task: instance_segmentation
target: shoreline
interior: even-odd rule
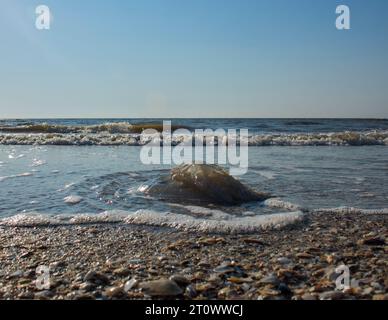
[[[384,214],[377,215],[344,212],[333,214],[315,212],[307,215],[306,221],[278,230],[264,230],[259,233],[238,235],[208,234],[179,231],[167,228],[114,224],[57,226],[49,227],[0,227],[0,284],[0,299],[212,299],[288,299],[388,299],[388,246],[386,240],[388,236],[388,216]],[[353,287],[344,292],[335,290],[337,274],[335,268],[344,264],[349,267]],[[36,268],[43,265],[50,267],[50,288],[39,290],[36,285]]]

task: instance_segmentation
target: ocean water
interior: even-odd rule
[[[134,223],[170,226],[180,229],[229,232],[256,232],[262,228],[277,227],[300,220],[309,212],[316,210],[326,210],[330,215],[339,210],[351,210],[369,213],[388,213],[388,120],[298,119],[173,119],[171,124],[191,129],[248,128],[250,137],[248,173],[236,178],[250,189],[270,194],[270,198],[265,201],[254,201],[233,205],[226,205],[204,201],[194,202],[185,197],[172,197],[168,194],[155,196],[144,192],[151,185],[169,176],[172,165],[144,165],[139,158],[141,146],[138,132],[131,129],[136,125],[147,123],[161,124],[161,119],[97,119],[47,120],[0,120],[0,224],[25,225],[102,222]]]

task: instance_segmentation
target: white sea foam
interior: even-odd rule
[[[30,172],[26,172],[24,173],[13,175],[6,176],[0,177],[0,182],[5,180],[14,178],[25,177],[31,176],[34,174]]]
[[[216,215],[209,218],[196,218],[191,216],[167,212],[156,212],[152,210],[140,210],[128,216],[123,220],[127,223],[134,224],[171,227],[179,230],[215,233],[252,233],[267,229],[277,229],[293,223],[299,222],[303,220],[303,213],[299,211],[266,215],[248,216],[239,217],[231,215],[223,214],[221,219]]]
[[[269,207],[272,208],[285,209],[290,210],[303,211],[307,211],[299,205],[289,202],[282,200],[278,198],[271,198],[264,201],[264,205]]]
[[[297,211],[260,215],[256,215],[252,212],[248,212],[241,216],[232,215],[222,211],[192,206],[186,206],[186,208],[197,214],[200,213],[200,217],[196,217],[170,212],[161,212],[145,209],[132,212],[117,210],[108,211],[98,214],[82,214],[56,215],[40,214],[35,212],[16,215],[0,219],[0,226],[19,227],[47,226],[60,225],[74,225],[108,223],[119,223],[139,225],[144,225],[174,228],[178,230],[203,232],[208,233],[255,233],[261,230],[272,229],[277,229],[303,221],[305,214],[301,211]],[[365,209],[350,207],[338,207],[336,208],[325,208],[315,209],[309,212],[315,212],[333,214],[345,213],[350,214],[388,214],[388,208],[378,209]]]
[[[374,209],[367,209],[352,207],[342,206],[344,207],[328,208],[321,208],[312,210],[312,212],[329,213],[336,214],[340,213],[355,214],[371,214],[375,215],[384,214],[388,214],[388,208]]]
[[[303,220],[303,213],[299,211],[266,215],[246,216],[235,216],[224,213],[220,214],[214,210],[208,218],[200,218],[169,212],[159,212],[151,210],[140,210],[133,212],[115,210],[113,211],[107,211],[100,214],[49,215],[34,213],[19,214],[11,217],[0,219],[0,225],[4,226],[17,227],[47,226],[54,225],[66,225],[100,223],[118,223],[167,227],[189,231],[227,233],[245,233],[258,232],[264,229],[277,229]]]
[[[146,136],[131,132],[131,128],[120,130],[120,125],[114,123],[115,129],[103,131],[106,126],[101,126],[101,130],[97,130],[89,129],[80,133],[69,130],[64,132],[44,133],[18,132],[20,133],[0,133],[0,145],[64,145],[119,145],[140,146],[149,142],[156,137],[162,140],[162,136],[159,132],[152,136]],[[280,134],[269,134],[253,135],[249,137],[247,142],[249,146],[335,146],[356,145],[360,146],[365,145],[388,145],[388,130],[377,130],[375,131],[361,132],[351,131],[324,133]],[[193,146],[195,143],[195,135],[193,132],[192,136],[175,135],[171,137],[171,143],[175,145],[180,143],[184,140],[192,138]],[[227,136],[214,140],[217,145],[219,140],[227,144]],[[237,144],[241,143],[237,138]]]
[[[46,161],[44,160],[37,159],[33,159],[33,161],[31,165],[31,167],[35,167],[45,165],[46,163]]]
[[[17,159],[22,158],[26,155],[22,154],[16,155],[12,153],[13,154],[9,154],[8,157],[10,159]]]
[[[2,218],[0,221],[0,225],[6,226],[17,227],[26,227],[41,226],[56,225],[67,224],[59,218],[59,216],[55,217],[55,216],[41,214],[32,212],[34,213],[22,214],[18,214],[10,217]]]
[[[276,176],[277,174],[274,172],[266,170],[250,170],[257,173],[263,177],[264,177],[269,180],[273,180]]]

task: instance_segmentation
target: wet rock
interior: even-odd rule
[[[43,300],[52,298],[54,295],[54,293],[52,291],[48,290],[43,290],[45,291],[41,291],[34,294],[34,298],[37,299],[43,299]]]
[[[124,295],[123,287],[119,286],[120,287],[111,287],[106,289],[105,291],[105,295],[110,298],[118,298]]]
[[[267,284],[275,286],[279,285],[280,281],[274,274],[269,274],[260,280],[259,283],[263,284]]]
[[[20,299],[23,299],[30,300],[34,298],[34,293],[29,291],[25,292],[23,292],[18,295],[19,300]]]
[[[194,287],[192,285],[188,285],[190,286],[187,286],[185,290],[185,294],[189,299],[193,299],[193,298],[197,297],[198,294]]]
[[[97,284],[108,284],[109,282],[109,278],[104,274],[99,272],[93,271],[89,271],[85,276],[83,280],[86,282],[89,282]]]
[[[291,295],[291,289],[287,286],[288,285],[284,283],[280,283],[277,289],[282,293],[280,294],[287,295]]]
[[[185,277],[181,275],[174,275],[170,277],[170,281],[171,280],[178,284],[179,286],[184,287],[185,287],[190,284],[190,280],[189,280]]]
[[[81,290],[87,292],[94,290],[96,287],[96,285],[90,282],[86,282],[79,285],[79,290]]]
[[[222,265],[217,267],[214,269],[214,272],[218,273],[223,274],[231,273],[235,271],[234,267],[233,267],[226,265]]]
[[[345,296],[345,294],[341,291],[327,291],[329,292],[324,292],[319,295],[319,299],[322,300],[339,300],[344,298]]]
[[[384,301],[388,300],[388,294],[376,294],[378,295],[373,295],[373,298],[371,299],[376,300],[386,300]]]
[[[263,245],[267,245],[266,243],[258,239],[254,238],[243,238],[242,240],[244,243],[251,244]]]
[[[250,282],[254,281],[250,278],[233,277],[229,277],[228,279],[227,277],[227,281],[237,284],[241,284]]]
[[[225,241],[225,239],[220,237],[218,238],[210,238],[200,239],[198,242],[198,244],[205,245],[212,245],[220,243],[224,243]]]
[[[163,280],[158,280],[143,282],[139,284],[139,288],[141,288],[145,294],[152,296],[175,296],[180,295],[184,292],[183,291],[174,281],[165,279],[161,279]]]
[[[303,300],[318,300],[318,299],[316,295],[312,295],[307,293],[305,294],[303,294],[301,298]]]
[[[156,197],[173,202],[178,202],[195,204],[204,203],[219,203],[223,205],[234,205],[252,201],[263,201],[267,199],[269,195],[257,192],[252,190],[230,175],[220,167],[215,165],[199,164],[192,164],[188,165],[182,165],[171,170],[170,175],[147,188],[144,192]]]
[[[114,270],[113,269],[113,274],[119,276],[125,277],[129,275],[132,272],[127,268],[118,268]]]
[[[371,237],[361,240],[361,244],[371,246],[381,246],[385,245],[385,240],[383,238],[375,237]]]
[[[127,292],[131,290],[136,288],[137,287],[139,283],[137,279],[133,278],[129,280],[125,283],[124,287],[124,291]]]
[[[18,270],[14,272],[7,277],[10,279],[23,277],[24,273],[22,270]]]
[[[230,298],[237,295],[237,294],[236,290],[230,287],[225,287],[220,290],[219,290],[217,294],[218,298]]]
[[[292,263],[292,262],[289,258],[283,257],[281,257],[277,259],[277,262],[283,265],[287,265]]]
[[[297,258],[302,259],[310,259],[314,258],[314,256],[306,252],[302,252],[304,253],[298,253],[296,256]]]

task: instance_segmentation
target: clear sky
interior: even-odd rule
[[[86,0],[0,0],[0,118],[87,117],[369,117],[388,118],[388,0],[138,0],[108,1]],[[49,5],[53,18],[50,31],[38,31],[35,27],[35,7],[41,4]],[[335,9],[338,4],[347,4],[351,11],[351,31],[338,31],[335,27]]]

